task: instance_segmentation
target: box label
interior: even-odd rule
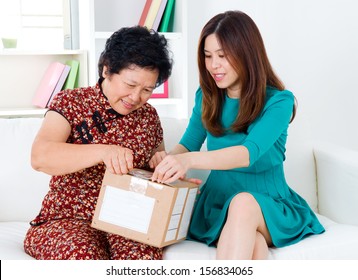
[[[136,192],[128,191],[110,186],[106,186],[106,188],[103,199],[103,203],[99,215],[99,220],[143,233],[147,234],[154,208],[155,203],[155,199]]]

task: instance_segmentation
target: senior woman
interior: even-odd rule
[[[154,152],[164,149],[163,132],[157,112],[148,102],[153,90],[171,76],[172,62],[166,39],[161,35],[144,27],[137,26],[119,29],[108,39],[99,60],[98,68],[100,77],[96,85],[89,87],[63,91],[57,94],[50,105],[32,147],[31,163],[34,169],[52,175],[49,185],[49,190],[43,201],[40,213],[32,222],[24,242],[24,249],[28,254],[37,259],[162,259],[162,250],[120,236],[99,231],[90,226],[105,170],[109,169],[113,174],[126,174],[133,168],[145,168]]]

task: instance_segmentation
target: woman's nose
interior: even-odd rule
[[[141,91],[140,89],[136,89],[134,90],[133,90],[130,96],[131,99],[135,102],[139,102],[141,98]]]
[[[215,68],[219,68],[220,66],[220,64],[217,58],[213,58],[211,63],[211,67],[215,69]]]

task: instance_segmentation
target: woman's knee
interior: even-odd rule
[[[249,193],[245,192],[244,192],[237,194],[231,201],[229,207],[228,215],[234,217],[235,219],[240,218],[245,218],[252,219],[254,215],[261,213],[261,210],[259,205],[254,197],[254,196]]]

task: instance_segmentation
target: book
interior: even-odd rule
[[[153,23],[152,29],[156,31],[158,30],[159,26],[160,23],[166,6],[168,1],[169,0],[162,0],[159,7],[156,17]]]
[[[151,29],[153,28],[153,24],[157,14],[160,7],[160,5],[163,0],[152,0],[152,2],[147,15],[144,25],[145,26],[149,29]]]
[[[79,61],[75,60],[68,60],[67,62],[66,60],[66,65],[70,66],[71,68],[67,78],[63,87],[63,91],[65,89],[73,89],[78,87],[79,66]]]
[[[143,9],[138,25],[143,26],[144,26],[146,18],[152,2],[152,0],[146,0],[146,2]]]
[[[173,30],[172,24],[173,26],[174,12],[175,0],[168,0],[162,19],[159,26],[159,32],[172,32]]]
[[[51,95],[47,103],[46,107],[48,107],[53,98],[55,97],[58,92],[60,92],[63,87],[66,80],[69,74],[71,67],[69,65],[65,65],[65,67],[58,81],[56,86]]]
[[[66,66],[62,63],[58,62],[52,62],[48,67],[44,75],[41,80],[38,88],[32,101],[33,106],[34,105],[42,108],[46,108],[46,106],[60,78],[65,67]]]

